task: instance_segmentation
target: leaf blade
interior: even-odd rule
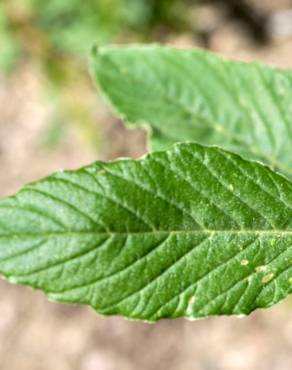
[[[149,126],[152,132],[151,142],[154,149],[164,149],[176,142],[194,141],[209,145],[215,144],[238,153],[248,159],[260,160],[279,170],[288,176],[292,175],[292,165],[290,151],[292,140],[292,127],[290,118],[292,93],[292,72],[257,63],[231,62],[207,52],[196,50],[178,50],[174,48],[155,46],[103,47],[97,51],[93,59],[93,73],[104,94],[118,115],[131,124]]]
[[[128,318],[155,321],[162,318],[186,317],[191,319],[216,314],[246,314],[259,307],[268,307],[286,297],[292,290],[291,278],[292,274],[292,186],[290,182],[260,164],[246,161],[237,156],[216,148],[210,148],[191,143],[178,145],[166,152],[154,153],[139,161],[129,160],[118,161],[107,164],[100,162],[76,171],[61,172],[26,187],[18,195],[0,201],[0,273],[12,281],[42,289],[53,299],[63,302],[89,304],[100,314],[120,314]]]

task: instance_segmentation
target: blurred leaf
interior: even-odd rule
[[[192,140],[206,144],[220,145],[229,150],[237,152],[248,158],[261,160],[290,176],[292,175],[292,158],[291,154],[292,142],[292,72],[279,70],[272,67],[255,63],[230,62],[207,52],[196,50],[180,50],[168,47],[152,46],[132,46],[128,47],[101,47],[94,57],[94,73],[103,91],[115,110],[124,120],[137,125],[149,125],[152,131],[151,140],[154,149],[167,148],[174,142]]]

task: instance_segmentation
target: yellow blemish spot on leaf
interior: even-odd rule
[[[192,304],[194,304],[196,297],[194,296],[192,296],[189,301],[190,306]]]
[[[243,266],[247,266],[249,263],[250,262],[246,259],[243,260],[239,263]]]
[[[261,266],[257,266],[255,269],[255,270],[257,273],[264,272],[267,270],[267,266],[263,265]]]
[[[193,310],[193,306],[195,302],[196,298],[197,297],[193,296],[189,299],[188,304],[187,311],[188,315],[192,315]]]
[[[274,273],[271,273],[266,275],[262,278],[262,282],[264,283],[267,283],[271,281],[273,279],[274,275]]]

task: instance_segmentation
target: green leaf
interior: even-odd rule
[[[208,52],[197,50],[180,50],[169,47],[153,46],[142,46],[118,47],[101,47],[95,54],[93,62],[94,73],[104,93],[116,111],[124,120],[136,125],[150,125],[153,149],[163,149],[178,141],[195,141],[205,144],[215,144],[242,155],[247,159],[258,159],[292,177],[292,157],[291,153],[292,141],[292,72],[279,70],[272,67],[255,63],[229,62]]]
[[[231,314],[247,314],[259,307],[269,307],[286,297],[292,290],[292,183],[261,164],[244,160],[240,157],[216,148],[189,143],[176,145],[170,151],[153,153],[140,160],[120,160],[106,164],[99,162],[76,171],[59,172],[39,182],[26,186],[16,195],[0,201],[0,272],[11,281],[44,290],[52,299],[64,302],[89,304],[100,314],[120,314],[128,318],[155,321],[161,318],[185,317],[191,319],[212,315]]]

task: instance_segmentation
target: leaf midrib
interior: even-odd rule
[[[29,237],[34,237],[67,236],[88,235],[97,236],[127,236],[136,235],[175,234],[209,234],[213,235],[218,234],[227,234],[250,235],[256,235],[287,236],[292,236],[292,230],[283,230],[279,229],[268,230],[262,229],[256,230],[251,229],[233,230],[235,229],[219,230],[203,229],[201,230],[158,230],[136,231],[131,231],[119,232],[115,231],[103,232],[82,230],[78,231],[58,231],[54,232],[34,233],[20,233],[14,234],[0,235],[0,238],[6,238]]]

